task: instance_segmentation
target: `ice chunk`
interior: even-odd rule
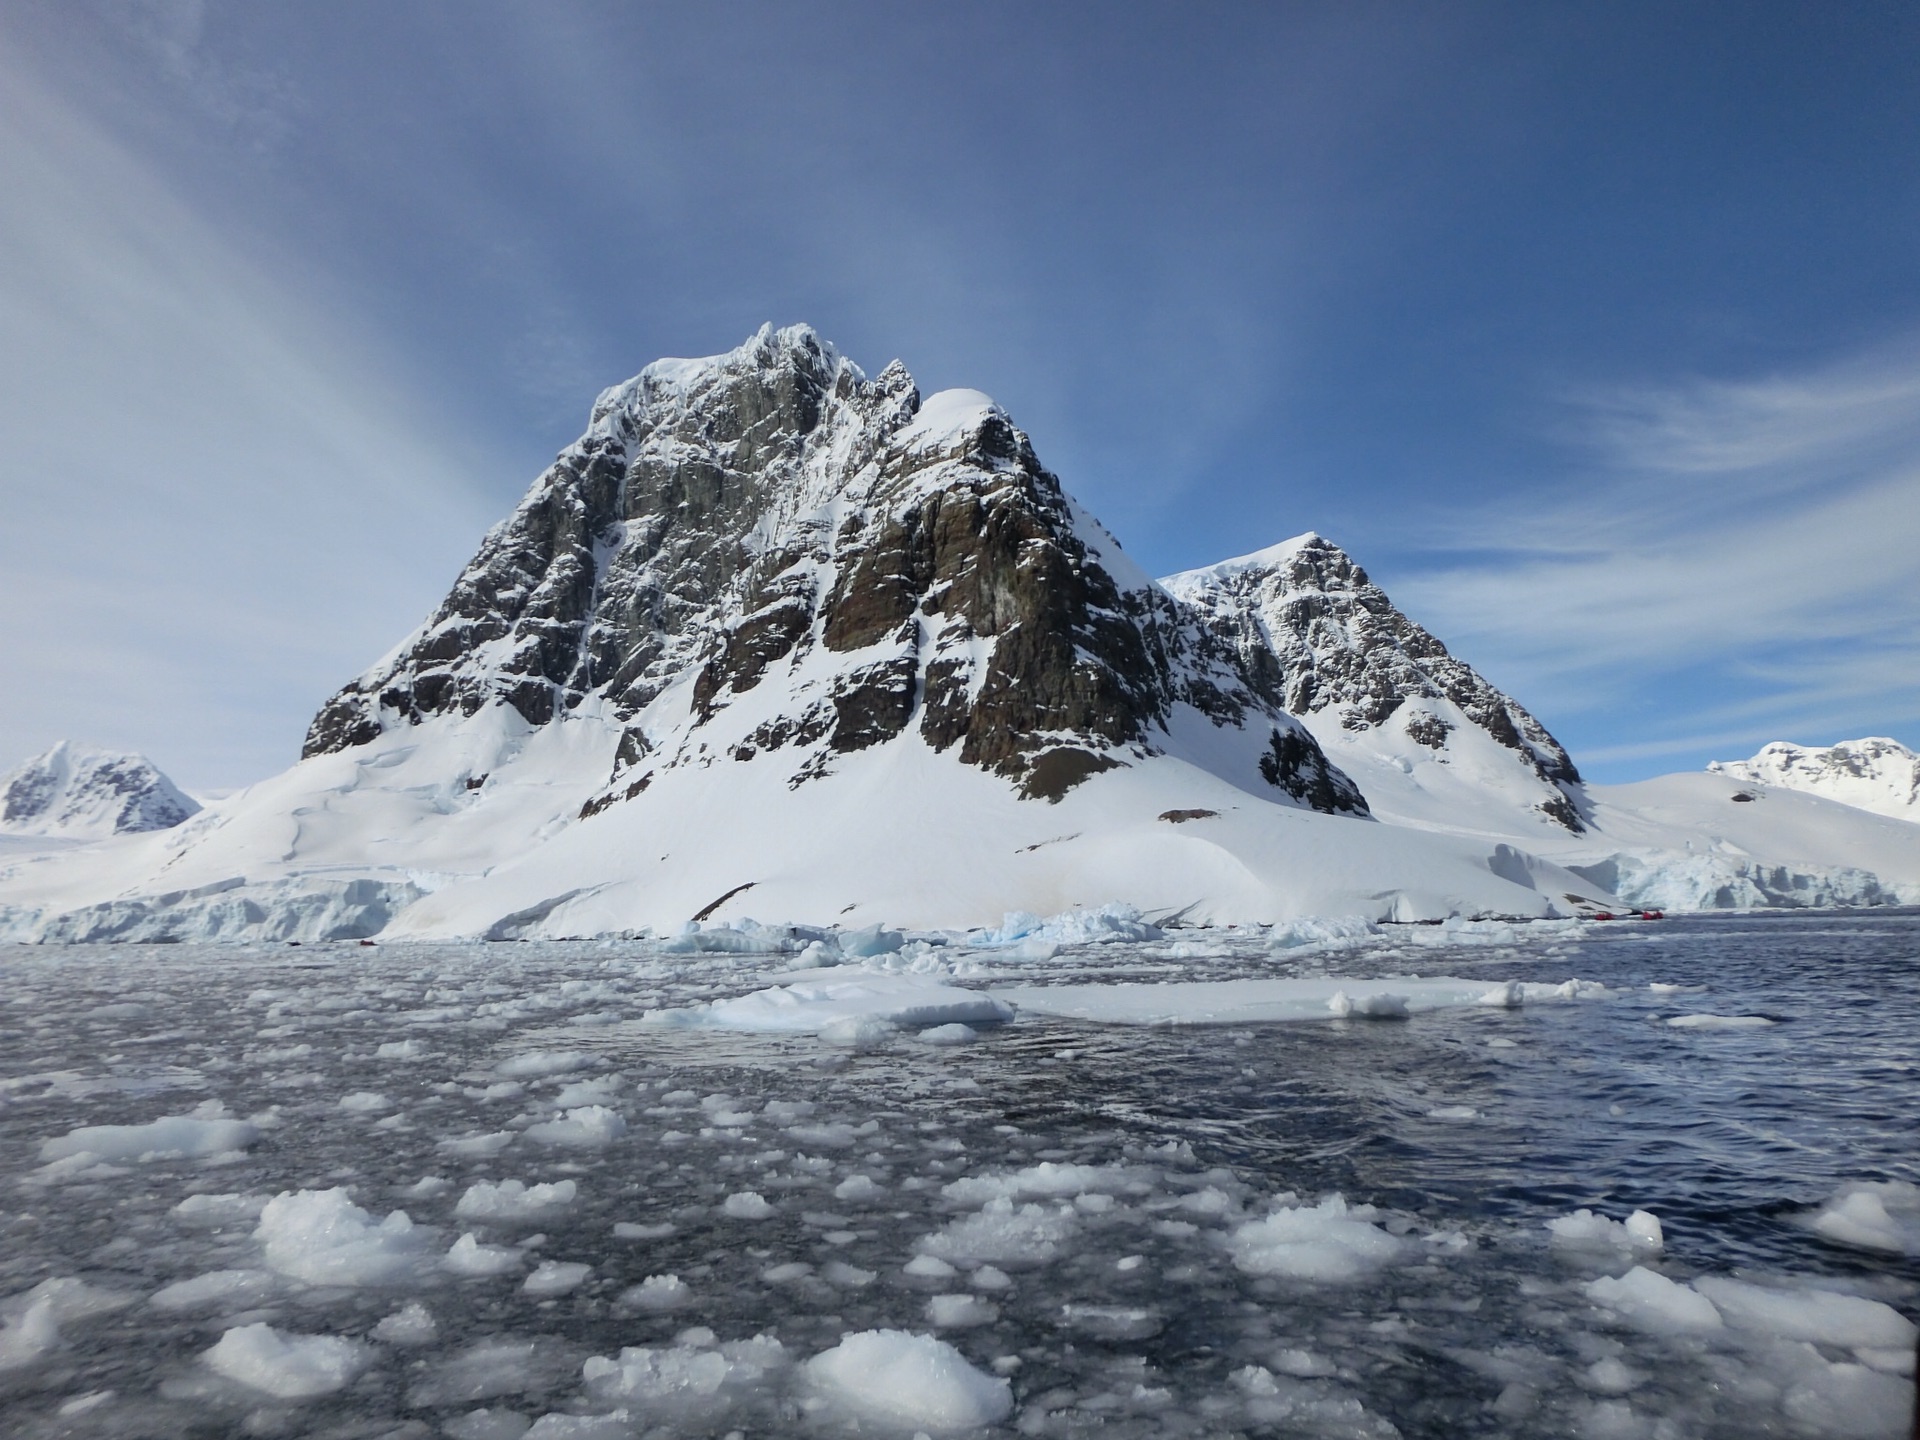
[[[1012,1412],[1011,1383],[975,1368],[952,1346],[933,1337],[894,1330],[875,1330],[846,1335],[838,1345],[807,1362],[805,1375],[817,1394],[855,1421],[910,1430],[958,1431],[996,1424]]]
[[[856,1173],[839,1182],[833,1192],[836,1198],[845,1201],[856,1202],[873,1200],[883,1193],[883,1188],[868,1175]]]
[[[265,1205],[253,1236],[262,1243],[268,1267],[311,1284],[356,1286],[399,1283],[416,1273],[426,1258],[427,1237],[416,1230],[406,1211],[395,1211],[376,1224],[369,1213],[352,1202],[346,1190],[338,1187],[323,1191],[282,1192]]]
[[[1341,989],[1328,999],[1327,1009],[1336,1016],[1343,1017],[1356,1015],[1368,1018],[1404,1019],[1409,1015],[1407,996],[1386,992],[1379,992],[1354,998]]]
[[[220,1101],[210,1101],[184,1116],[166,1116],[143,1125],[109,1125],[81,1127],[41,1143],[39,1154],[42,1161],[55,1161],[85,1154],[106,1161],[208,1156],[244,1149],[259,1140],[260,1132],[254,1124],[229,1117]]]
[[[1763,1028],[1775,1025],[1775,1021],[1767,1017],[1751,1015],[1730,1016],[1704,1013],[1694,1013],[1671,1017],[1665,1022],[1669,1027],[1702,1030],[1726,1030]]]
[[[926,1311],[928,1323],[938,1329],[968,1328],[990,1323],[998,1318],[999,1312],[996,1306],[974,1295],[959,1293],[935,1295],[929,1300]]]
[[[1666,1335],[1715,1331],[1724,1328],[1722,1316],[1711,1300],[1695,1289],[1640,1266],[1635,1266],[1622,1277],[1603,1277],[1588,1283],[1583,1290],[1593,1302],[1614,1312],[1629,1325],[1650,1333]]]
[[[1920,1257],[1920,1185],[1900,1181],[1855,1183],[1844,1186],[1818,1210],[1799,1217],[1800,1224],[1828,1241],[1859,1248]]]
[[[1855,1348],[1913,1349],[1920,1329],[1890,1306],[1867,1298],[1813,1288],[1773,1289],[1718,1276],[1706,1276],[1693,1281],[1693,1288],[1711,1301],[1728,1324],[1741,1330],[1760,1331],[1779,1338]]]
[[[23,1312],[9,1319],[0,1330],[0,1371],[21,1368],[37,1362],[58,1344],[60,1336],[53,1298],[42,1294],[26,1307]]]
[[[355,1378],[371,1362],[372,1352],[365,1344],[337,1336],[284,1334],[261,1322],[227,1330],[203,1360],[217,1374],[280,1399],[305,1399],[336,1392]]]
[[[597,1063],[595,1057],[587,1053],[574,1051],[533,1051],[514,1056],[499,1062],[495,1067],[495,1072],[509,1079],[530,1079],[572,1073],[591,1068]]]
[[[1568,1216],[1558,1217],[1547,1222],[1554,1246],[1563,1249],[1606,1253],[1651,1255],[1660,1254],[1664,1247],[1663,1229],[1658,1218],[1644,1210],[1634,1210],[1623,1223],[1584,1208]]]
[[[955,1266],[931,1254],[920,1254],[911,1259],[903,1268],[903,1273],[922,1279],[945,1280],[959,1273]]]
[[[715,1345],[709,1335],[689,1335],[672,1347],[623,1349],[617,1359],[595,1356],[585,1362],[581,1371],[588,1392],[603,1402],[632,1404],[653,1423],[668,1422],[693,1430],[715,1423],[739,1400],[753,1396],[786,1368],[787,1356],[779,1341],[767,1336]]]
[[[765,1218],[773,1212],[773,1206],[756,1191],[744,1191],[728,1195],[721,1207],[722,1213],[733,1219],[757,1220]]]
[[[1388,981],[1325,976],[1202,981],[1087,983],[1011,987],[994,992],[1022,1012],[1110,1024],[1141,1025],[1234,1024],[1323,1020],[1336,1014],[1392,1018],[1440,1009],[1477,1007],[1490,1000],[1487,980],[1452,977],[1395,977]],[[1602,998],[1612,992],[1591,982],[1571,980],[1559,985],[1521,984],[1521,999],[1527,1002]],[[1498,1004],[1511,1003],[1511,993],[1502,989]]]
[[[1090,1193],[1112,1193],[1139,1179],[1139,1172],[1123,1167],[1057,1163],[1049,1161],[1014,1172],[963,1177],[942,1187],[942,1195],[960,1204],[977,1205],[996,1198],[1016,1199],[1071,1198]]]
[[[517,1178],[496,1182],[476,1182],[463,1193],[455,1208],[456,1217],[465,1220],[498,1221],[534,1220],[573,1203],[578,1193],[577,1183],[571,1179],[529,1186]]]
[[[956,986],[925,975],[864,972],[854,975],[836,971],[830,979],[803,978],[703,1007],[646,1011],[642,1022],[679,1028],[704,1027],[766,1033],[823,1033],[833,1026],[843,1033],[855,1033],[862,1022],[891,1029],[932,1027],[950,1023],[995,1024],[1012,1020],[1014,1008],[988,995]]]
[[[464,1234],[452,1245],[441,1263],[447,1270],[463,1276],[478,1277],[507,1273],[519,1269],[522,1263],[521,1252],[510,1248],[481,1245],[472,1231]]]
[[[414,1301],[406,1304],[399,1310],[383,1318],[372,1331],[374,1338],[388,1344],[404,1346],[428,1345],[438,1337],[438,1326],[432,1314],[420,1302]]]
[[[679,1308],[691,1299],[692,1291],[676,1274],[647,1276],[640,1284],[629,1288],[620,1297],[621,1303],[643,1311],[662,1313]]]
[[[258,1304],[274,1291],[278,1282],[270,1271],[246,1269],[226,1269],[212,1272],[165,1286],[150,1297],[149,1304],[163,1310],[182,1310],[215,1305],[226,1306],[234,1310],[249,1308]]]
[[[533,1272],[527,1276],[521,1287],[526,1293],[537,1296],[555,1296],[569,1293],[583,1282],[592,1269],[590,1263],[546,1261],[539,1264]]]
[[[955,1022],[934,1026],[921,1031],[915,1038],[922,1043],[943,1046],[955,1046],[971,1044],[978,1039],[978,1032],[970,1025]]]
[[[1051,1260],[1064,1242],[1076,1232],[1078,1221],[1070,1206],[1045,1207],[1032,1203],[1017,1208],[1005,1196],[990,1201],[978,1213],[953,1221],[941,1230],[919,1240],[915,1246],[920,1252],[948,1262],[1035,1265]]]
[[[370,1113],[391,1108],[391,1103],[384,1094],[366,1091],[356,1091],[342,1096],[337,1103],[340,1109],[353,1113]]]
[[[627,1123],[621,1114],[603,1105],[594,1104],[567,1110],[563,1118],[535,1124],[528,1127],[524,1133],[529,1138],[542,1143],[580,1148],[600,1148],[627,1132]]]
[[[1341,1195],[1334,1194],[1313,1207],[1284,1202],[1263,1220],[1239,1226],[1232,1234],[1229,1247],[1236,1265],[1247,1273],[1284,1276],[1315,1281],[1350,1281],[1401,1258],[1405,1244],[1372,1222],[1376,1214],[1370,1206],[1349,1207]]]

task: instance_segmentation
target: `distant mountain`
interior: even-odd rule
[[[1708,771],[1760,785],[1770,785],[1814,794],[1886,816],[1920,823],[1920,755],[1891,738],[1869,737],[1820,748],[1773,741],[1747,760],[1709,763]]]
[[[1164,578],[1165,588],[1209,617],[1211,630],[1237,650],[1248,668],[1346,765],[1348,750],[1390,762],[1409,775],[1418,766],[1453,764],[1470,768],[1481,791],[1492,783],[1509,801],[1538,811],[1575,834],[1582,832],[1580,775],[1564,747],[1526,709],[1449,652],[1444,644],[1401,612],[1340,547],[1311,532],[1252,554]]]
[[[141,755],[98,750],[62,741],[0,778],[0,832],[47,837],[86,838],[169,829],[195,814],[202,808]]]

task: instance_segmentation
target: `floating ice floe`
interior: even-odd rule
[[[467,1277],[484,1277],[518,1271],[523,1265],[521,1253],[515,1249],[481,1244],[474,1233],[469,1232],[461,1235],[442,1259],[441,1266],[452,1273]]]
[[[640,1284],[629,1288],[620,1295],[620,1303],[643,1311],[661,1313],[682,1307],[692,1298],[692,1290],[676,1274],[647,1276]]]
[[[1664,1250],[1664,1230],[1658,1218],[1646,1210],[1634,1210],[1623,1223],[1585,1208],[1545,1222],[1554,1247],[1565,1250],[1595,1252],[1606,1256],[1657,1255]]]
[[[204,1357],[208,1367],[221,1376],[279,1399],[294,1400],[313,1398],[340,1390],[364,1370],[374,1357],[370,1346],[339,1336],[285,1334],[262,1322],[228,1329]]]
[[[455,1217],[463,1220],[518,1221],[537,1219],[553,1210],[571,1205],[578,1195],[578,1184],[571,1179],[530,1185],[516,1178],[498,1182],[480,1181],[468,1187],[455,1206]]]
[[[133,1302],[134,1296],[90,1286],[75,1277],[57,1277],[44,1281],[24,1293],[0,1302],[0,1372],[33,1365],[60,1343],[62,1327],[123,1308]]]
[[[789,1359],[781,1343],[768,1335],[717,1345],[710,1331],[684,1332],[679,1343],[669,1347],[628,1347],[615,1358],[593,1356],[584,1363],[581,1372],[588,1392],[601,1402],[624,1403],[643,1409],[651,1422],[683,1425],[689,1429],[712,1425],[738,1403],[752,1398],[787,1369]]]
[[[1587,1298],[1612,1313],[1630,1327],[1661,1336],[1716,1331],[1724,1328],[1724,1321],[1713,1301],[1693,1287],[1637,1265],[1620,1277],[1602,1277],[1584,1285]]]
[[[1525,1003],[1605,997],[1613,993],[1593,982],[1572,980],[1558,984],[1506,982],[1491,984],[1485,979],[1388,977],[1372,981],[1343,977],[1316,977],[1103,984],[1071,984],[998,988],[992,993],[1026,1013],[1112,1024],[1143,1025],[1243,1024],[1314,1020],[1343,1016],[1394,1018],[1448,1008],[1479,1007],[1511,1008]]]
[[[98,1161],[138,1161],[165,1158],[202,1158],[243,1150],[261,1137],[255,1124],[230,1117],[221,1101],[208,1101],[187,1115],[162,1117],[146,1124],[86,1126],[42,1142],[39,1153],[42,1161],[59,1161],[88,1155]]]
[[[1754,1015],[1723,1015],[1707,1013],[1693,1013],[1671,1017],[1665,1022],[1669,1027],[1693,1030],[1729,1030],[1766,1028],[1778,1023],[1771,1018]]]
[[[1726,1324],[1742,1330],[1755,1331],[1781,1339],[1855,1349],[1912,1351],[1920,1329],[1890,1306],[1868,1298],[1804,1286],[1774,1288],[1718,1276],[1703,1276],[1693,1281],[1693,1288],[1712,1302]]]
[[[602,1148],[626,1133],[627,1123],[622,1115],[606,1106],[596,1104],[568,1109],[564,1117],[531,1125],[523,1132],[527,1138],[546,1144],[579,1148]]]
[[[267,1266],[283,1275],[314,1285],[371,1286],[400,1283],[416,1275],[429,1259],[430,1234],[415,1226],[405,1211],[395,1210],[377,1224],[368,1212],[352,1202],[346,1190],[338,1187],[323,1191],[282,1192],[264,1206],[253,1237],[261,1242]]]
[[[1358,1279],[1403,1257],[1407,1243],[1376,1225],[1380,1213],[1369,1205],[1350,1206],[1337,1193],[1313,1206],[1300,1205],[1289,1195],[1264,1219],[1237,1227],[1228,1240],[1235,1265],[1249,1273],[1325,1282],[1340,1282]]]
[[[825,979],[806,978],[704,1006],[646,1011],[642,1023],[671,1028],[710,1028],[763,1033],[813,1033],[828,1038],[859,1038],[863,1025],[879,1032],[959,1024],[973,1025],[1006,1023],[1014,1018],[1014,1007],[987,994],[951,985],[930,976],[862,972]]]
[[[1902,1181],[1852,1183],[1843,1187],[1820,1208],[1797,1217],[1798,1223],[1825,1240],[1858,1248],[1920,1257],[1920,1185]]]
[[[806,1362],[806,1376],[817,1398],[854,1421],[909,1431],[949,1432],[975,1429],[1002,1421],[1013,1411],[1010,1382],[976,1369],[954,1346],[930,1336],[894,1330],[872,1330],[845,1336],[838,1345]]]

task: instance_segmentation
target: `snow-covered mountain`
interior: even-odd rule
[[[1920,823],[1920,754],[1887,737],[1870,737],[1821,748],[1774,741],[1748,760],[1709,763],[1708,771],[1761,786],[1775,786],[1817,795],[1886,816]]]
[[[1330,812],[1364,813],[1364,800],[1284,707],[1277,688],[1130,564],[1113,539],[1065,493],[1002,411],[978,391],[948,391],[925,402],[897,362],[871,381],[805,327],[763,331],[739,351],[704,362],[659,362],[598,398],[587,434],[545,474],[512,517],[493,531],[439,610],[390,657],[335,696],[314,721],[303,753],[310,757],[362,745],[387,731],[504,702],[535,728],[584,709],[622,728],[614,770],[593,809],[635,798],[668,769],[763,757],[797,787],[911,731],[932,749],[1016,782],[1023,796],[1055,800],[1092,774],[1198,746],[1238,781],[1282,801]]]
[[[1569,757],[1543,726],[1400,613],[1344,554],[1315,536],[1160,584],[1145,575],[1048,470],[1003,410],[972,390],[922,397],[897,362],[870,379],[807,328],[795,326],[708,359],[661,361],[599,397],[587,427],[492,532],[428,621],[321,708],[297,765],[164,831],[0,866],[0,935],[48,940],[591,936],[760,917],[818,925],[952,928],[1124,902],[1165,920],[1263,923],[1321,914],[1404,921],[1477,914],[1542,916],[1668,893],[1728,904],[1920,897],[1920,847],[1859,826],[1905,827],[1806,795],[1761,817],[1715,793],[1659,795],[1656,816],[1582,787]]]
[[[1582,831],[1580,776],[1564,748],[1527,710],[1450,653],[1443,643],[1395,608],[1384,592],[1339,547],[1311,532],[1245,556],[1168,577],[1162,583],[1171,593],[1208,615],[1213,632],[1233,645],[1247,666],[1311,729],[1327,752],[1400,820],[1458,827],[1480,811],[1502,831],[1513,829],[1516,810],[1533,810],[1576,835]]]
[[[62,741],[0,778],[0,833],[25,836],[82,839],[167,829],[180,824],[202,808],[141,755],[95,749]]]

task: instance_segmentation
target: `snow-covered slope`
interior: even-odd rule
[[[1748,760],[1710,763],[1709,771],[1753,784],[1801,791],[1902,820],[1920,823],[1920,755],[1891,738],[1870,737],[1819,748],[1780,742],[1769,743]]]
[[[62,741],[0,778],[0,834],[71,839],[91,839],[118,834],[162,830],[178,825],[201,809],[199,803],[181,791],[143,756],[101,750]]]
[[[1540,828],[1525,813],[1534,812],[1552,826],[1580,833],[1581,779],[1565,749],[1522,705],[1493,686],[1401,611],[1337,545],[1309,532],[1258,552],[1165,578],[1164,587],[1209,617],[1212,631],[1227,641],[1305,723],[1336,763],[1356,778],[1381,817],[1425,827],[1530,835]]]
[[[1544,916],[1616,901],[1605,885],[1648,888],[1641,857],[1683,858],[1702,821],[1589,805],[1568,756],[1539,723],[1395,609],[1344,554],[1316,537],[1161,584],[1145,575],[1039,462],[1026,436],[978,391],[948,391],[924,400],[897,362],[870,380],[809,330],[765,330],[724,356],[658,363],[598,398],[588,428],[493,531],[428,622],[322,707],[297,765],[168,829],[0,863],[0,936],[62,940],[589,936],[761,917],[821,926],[955,928],[1122,902],[1195,922],[1272,922],[1319,914],[1410,920],[1481,914]],[[1815,820],[1725,844],[1758,866],[1872,869],[1920,884],[1920,862],[1830,817],[1894,824],[1802,795]],[[1700,884],[1711,904],[1752,898]],[[1760,897],[1813,893],[1769,880]],[[1852,898],[1898,898],[1850,881]]]

